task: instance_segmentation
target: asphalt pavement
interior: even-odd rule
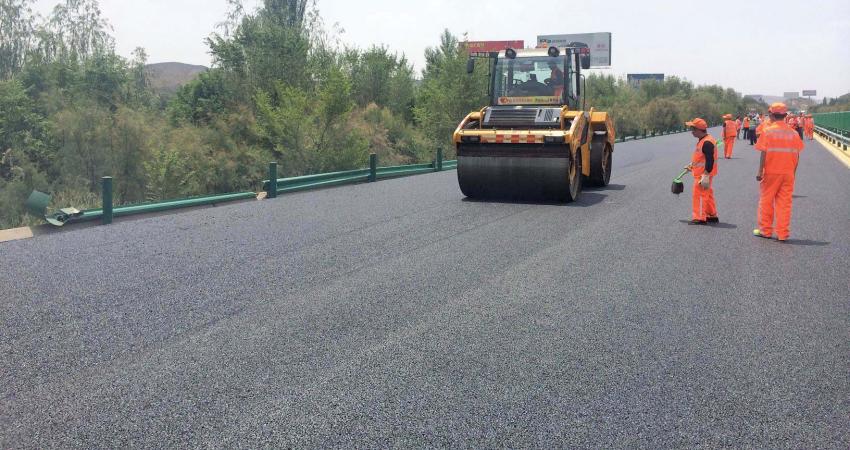
[[[260,202],[249,202],[85,228],[0,245],[0,447],[432,447],[670,447],[849,448],[850,440],[850,171],[817,143],[807,142],[798,175],[790,244],[755,238],[757,152],[740,140],[733,159],[721,161],[716,186],[721,225],[689,226],[691,178],[679,198],[670,193],[671,180],[689,160],[696,140],[687,133],[616,145],[612,185],[604,189],[586,190],[577,204],[547,204],[467,201],[462,197],[453,171],[289,195]]]

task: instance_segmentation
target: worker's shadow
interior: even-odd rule
[[[831,244],[830,242],[817,241],[813,240],[805,239],[788,239],[787,244],[799,246],[827,246]]]
[[[719,222],[721,223],[712,223],[700,225],[700,226],[709,228],[726,229],[737,229],[738,227],[737,225],[729,223]],[[678,221],[684,224],[691,225],[691,221],[682,219]]]

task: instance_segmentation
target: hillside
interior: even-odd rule
[[[151,86],[156,92],[166,94],[172,94],[176,92],[178,88],[192,80],[202,73],[208,70],[206,66],[193,65],[176,62],[167,62],[163,63],[150,64],[146,66],[147,75]]]

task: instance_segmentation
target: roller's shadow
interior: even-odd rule
[[[587,192],[610,191],[622,191],[626,189],[626,185],[610,184],[608,186],[602,187],[588,187],[590,186],[583,187],[583,192]]]
[[[554,206],[573,207],[586,207],[598,204],[604,201],[607,195],[591,192],[583,192],[579,197],[578,201],[570,202],[547,201],[522,199],[502,198],[475,199],[466,197],[462,199],[463,202],[478,203],[497,203],[527,205]]]
[[[583,187],[582,192],[577,201],[571,202],[564,202],[541,200],[533,200],[518,198],[513,198],[497,197],[482,199],[477,199],[464,197],[462,201],[476,203],[501,203],[512,204],[537,205],[575,207],[583,207],[592,206],[603,202],[608,196],[600,192],[611,191],[622,191],[626,189],[626,185],[610,184],[608,186],[602,187]]]

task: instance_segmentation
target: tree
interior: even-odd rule
[[[55,7],[41,38],[48,45],[42,45],[45,60],[50,61],[58,59],[65,59],[75,62],[84,61],[94,56],[114,52],[114,40],[110,34],[112,28],[108,21],[103,17],[97,0],[65,0],[64,4],[60,4]]]
[[[450,147],[452,132],[460,121],[470,112],[477,110],[487,104],[486,89],[487,82],[486,69],[482,64],[477,65],[475,72],[471,77],[466,72],[467,52],[459,48],[458,39],[447,30],[444,30],[439,47],[426,49],[426,63],[421,87],[414,111],[415,120],[434,145]]]
[[[28,53],[31,49],[35,37],[34,16],[31,9],[32,0],[0,0],[0,80],[7,80],[21,71]]]

